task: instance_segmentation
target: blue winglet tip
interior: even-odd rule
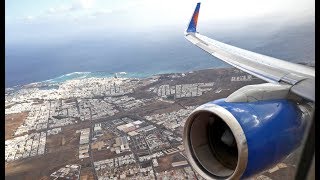
[[[195,33],[196,31],[197,23],[199,14],[200,6],[200,4],[202,3],[198,2],[195,9],[190,21],[187,29],[186,32],[191,32]]]

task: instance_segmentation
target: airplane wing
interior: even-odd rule
[[[292,63],[282,60],[271,57],[246,50],[230,45],[223,43],[200,34],[196,31],[199,12],[200,7],[200,3],[198,3],[185,33],[185,38],[195,45],[212,55],[221,60],[239,69],[255,76],[264,80],[268,82],[274,83],[291,85],[290,92],[295,94],[307,100],[315,102],[315,72],[314,68],[298,64]]]

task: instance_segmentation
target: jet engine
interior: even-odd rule
[[[284,88],[267,84],[247,86],[237,91],[226,99],[220,99],[202,105],[195,109],[187,119],[184,129],[184,145],[189,162],[194,169],[203,177],[207,179],[241,179],[249,177],[270,168],[278,163],[296,149],[301,143],[306,125],[306,120],[309,114],[305,108],[288,99],[277,99],[286,95]],[[260,96],[264,98],[253,98],[256,100],[238,100],[244,97]],[[240,92],[250,92],[250,96]],[[268,87],[273,91],[268,91]]]

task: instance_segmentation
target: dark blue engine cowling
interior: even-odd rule
[[[204,127],[208,127],[210,123],[205,120],[208,117],[203,114],[208,112],[220,117],[224,121],[230,121],[230,118],[215,113],[216,109],[223,109],[223,112],[234,117],[239,125],[238,129],[240,128],[245,137],[247,149],[246,164],[245,170],[242,170],[241,174],[242,174],[241,178],[247,178],[271,167],[282,160],[299,146],[303,137],[305,128],[305,123],[302,112],[294,102],[285,99],[250,102],[225,102],[225,99],[220,99],[205,104],[197,108],[188,118],[185,127],[184,136],[186,152],[189,159],[190,163],[200,174],[209,179],[224,178],[226,179],[233,178],[233,175],[219,175],[219,173],[211,173],[215,170],[210,171],[207,167],[212,166],[207,162],[202,163],[199,161],[208,161],[209,156],[205,157],[201,159],[201,152],[198,158],[196,149],[206,142],[204,139],[205,135],[196,135],[200,133],[208,135]],[[236,174],[238,167],[237,167],[232,174]],[[195,135],[191,135],[194,130]],[[238,148],[239,150],[239,144],[237,144]],[[203,141],[198,143],[197,141]],[[207,125],[202,124],[207,123]]]
[[[226,109],[237,119],[243,130],[247,141],[248,151],[248,160],[246,169],[242,177],[247,177],[257,173],[273,165],[281,160],[298,147],[303,137],[305,125],[301,118],[302,114],[296,104],[288,100],[279,100],[261,101],[250,103],[229,103],[224,101],[224,99],[222,99],[211,102],[218,105]]]

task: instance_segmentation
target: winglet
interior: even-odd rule
[[[192,32],[195,33],[196,31],[196,29],[198,18],[200,6],[200,2],[198,3],[197,4],[197,5],[195,9],[192,17],[189,24],[187,29],[186,32],[188,33]]]

